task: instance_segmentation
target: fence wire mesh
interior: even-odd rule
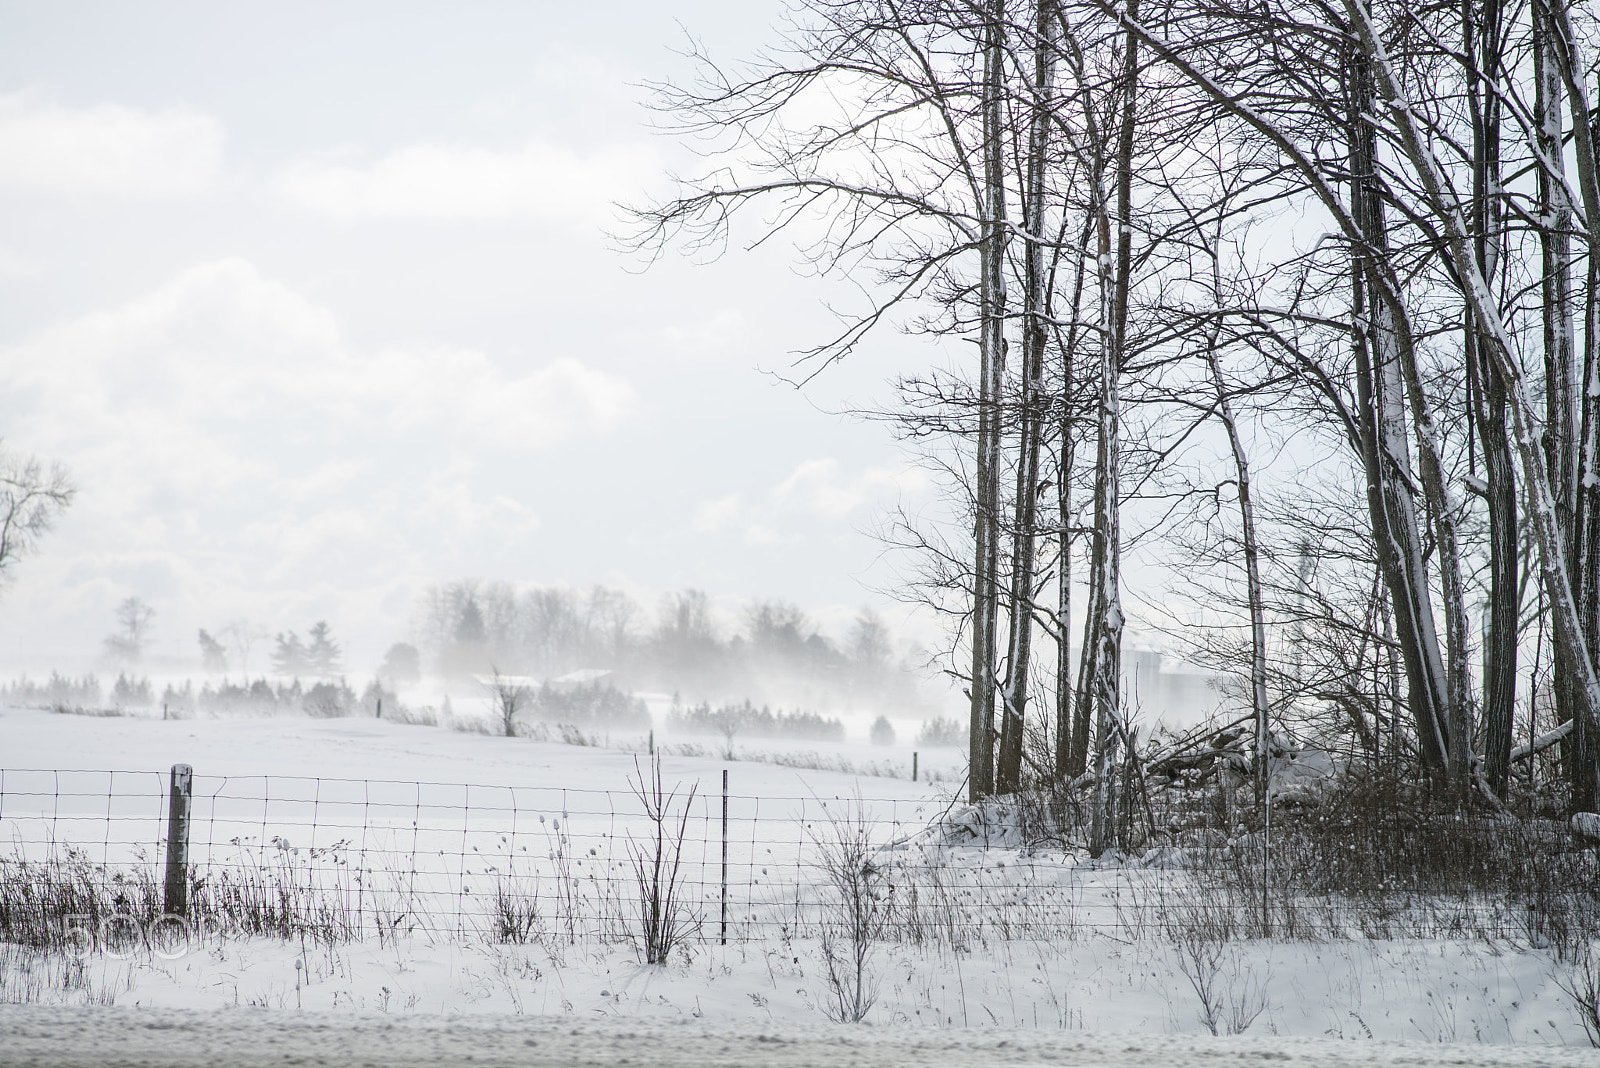
[[[529,942],[543,937],[626,939],[637,930],[642,888],[636,862],[653,851],[658,834],[642,791],[269,775],[194,775],[189,848],[192,912],[256,916],[256,931],[309,926],[325,935],[354,938],[422,933]],[[1096,932],[1118,936],[1205,922],[1205,909],[1222,906],[1248,916],[1272,875],[1251,884],[1248,859],[1223,897],[1196,894],[1205,867],[1184,850],[1154,850],[1139,863],[1087,865],[1081,851],[1024,842],[999,820],[993,842],[982,823],[953,821],[949,800],[726,794],[714,780],[668,785],[666,847],[679,850],[678,889],[691,939],[736,941],[810,937],[840,922],[841,843],[848,838],[870,845],[855,861],[873,900],[880,937],[899,940],[1052,939]],[[0,832],[11,845],[0,878],[26,878],[26,865],[66,864],[128,886],[161,886],[168,807],[169,773],[125,770],[0,769]],[[1371,903],[1327,892],[1314,900],[1318,932],[1369,934]],[[1452,921],[1482,931],[1515,933],[1517,918],[1500,897],[1450,901]],[[1272,906],[1276,923],[1313,904],[1302,888],[1286,887]],[[1422,896],[1386,897],[1390,918],[1439,904]]]

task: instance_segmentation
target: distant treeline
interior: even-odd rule
[[[302,714],[321,717],[376,715],[380,698],[391,713],[400,711],[399,699],[375,680],[359,696],[343,680],[318,682],[306,688],[299,680],[275,684],[263,678],[239,684],[206,682],[197,692],[189,679],[180,687],[168,684],[157,699],[149,678],[119,674],[108,695],[95,675],[72,678],[55,673],[46,683],[35,683],[25,676],[6,685],[0,692],[13,705],[76,711],[80,710],[162,708],[179,718],[197,714],[251,714],[255,715]]]
[[[564,689],[553,687],[547,682],[535,692],[532,703],[532,713],[535,718],[552,724],[585,727],[649,730],[652,724],[651,717],[643,700],[620,691],[610,684],[596,681]]]
[[[957,719],[936,717],[924,722],[915,738],[918,746],[939,747],[944,746],[966,748],[969,737],[967,724]]]
[[[100,707],[104,701],[104,693],[98,678],[91,674],[75,679],[54,671],[46,683],[36,683],[24,676],[8,684],[3,691],[7,702],[20,707]]]
[[[155,701],[149,679],[120,673],[109,694],[109,700],[97,676],[91,673],[76,679],[53,672],[49,680],[43,683],[36,683],[24,676],[8,684],[1,692],[9,703],[23,707],[96,709],[108,706],[123,708],[153,706]]]
[[[196,693],[187,679],[181,691],[168,687],[166,698],[170,708],[202,713],[268,715],[301,713],[312,717],[331,718],[359,715],[376,716],[380,699],[391,716],[400,711],[399,700],[376,680],[368,684],[360,696],[343,680],[317,682],[305,687],[298,678],[289,683],[272,683],[263,678],[241,684],[222,682],[214,685],[208,682]]]
[[[846,732],[841,721],[835,718],[825,718],[810,711],[775,712],[764,706],[758,709],[747,700],[740,705],[729,704],[713,709],[707,702],[686,708],[675,705],[668,713],[668,724],[673,730],[699,734],[717,734],[747,738],[786,738],[842,742]]]
[[[692,589],[666,594],[652,613],[623,591],[598,586],[586,591],[552,587],[518,589],[507,583],[464,580],[431,587],[418,601],[412,627],[426,665],[445,677],[461,679],[491,671],[553,679],[581,669],[605,669],[620,690],[678,692],[693,700],[719,701],[742,697],[826,707],[915,706],[918,702],[914,674],[896,653],[887,627],[872,610],[860,611],[841,642],[829,638],[793,604],[760,600],[746,607],[733,633],[724,633],[715,620],[706,593]]]

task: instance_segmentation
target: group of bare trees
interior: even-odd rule
[[[868,304],[805,358],[823,363],[845,356],[880,321],[972,345],[950,367],[902,380],[894,421],[948,476],[955,520],[940,531],[906,520],[897,535],[925,560],[923,595],[956,619],[971,715],[971,798],[1015,791],[1032,772],[1094,785],[1097,847],[1131,729],[1119,662],[1129,596],[1196,659],[1235,670],[1261,753],[1274,720],[1365,759],[1412,763],[1443,791],[1496,806],[1509,794],[1514,736],[1548,714],[1561,738],[1567,805],[1593,810],[1597,795],[1600,632],[1600,196],[1592,16],[1564,0],[1467,0],[1437,5],[1373,0],[809,0],[781,50],[736,71],[707,61],[699,84],[660,89],[667,124],[709,139],[717,168],[683,181],[678,197],[637,211],[641,244],[726,242],[743,207],[765,204],[753,238],[788,227],[820,269],[874,280]],[[1145,589],[1132,591],[1124,571],[1136,552]],[[1074,596],[1083,596],[1082,635],[1070,634]],[[1039,635],[1055,643],[1052,663],[1032,655]]]
[[[902,666],[882,618],[867,608],[858,613],[843,641],[832,640],[795,605],[774,599],[748,603],[735,633],[726,633],[706,592],[690,588],[665,594],[653,613],[624,591],[600,586],[581,591],[565,587],[513,587],[510,583],[461,580],[433,586],[419,599],[413,625],[422,652],[441,675],[452,678],[501,672],[550,678],[581,670],[610,670],[621,685],[676,692],[689,701],[753,699],[835,707],[915,702],[914,677]]]

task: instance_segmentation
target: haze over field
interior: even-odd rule
[[[428,585],[472,575],[527,585],[620,586],[653,611],[660,594],[692,586],[709,592],[726,635],[752,597],[794,601],[839,642],[862,605],[876,604],[908,639],[932,636],[872,589],[893,580],[867,530],[889,505],[924,506],[925,484],[880,428],[826,414],[872,401],[912,345],[891,332],[801,393],[761,370],[793,375],[791,351],[819,341],[834,324],[820,299],[849,292],[796,277],[789,246],[706,264],[671,255],[653,267],[615,247],[616,201],[639,201],[691,158],[682,144],[651,132],[641,82],[682,76],[689,64],[672,47],[692,34],[731,55],[765,40],[781,4],[684,3],[669,6],[277,4],[270,11],[171,4],[0,4],[0,352],[0,423],[8,447],[66,463],[81,492],[40,555],[18,571],[0,610],[0,666],[35,670],[91,668],[123,599],[138,595],[155,608],[153,659],[198,663],[195,631],[246,618],[272,632],[328,620],[345,642],[351,671],[374,671],[388,644],[407,637],[417,599]]]

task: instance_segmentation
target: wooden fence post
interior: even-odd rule
[[[189,834],[192,800],[192,769],[190,765],[179,763],[171,767],[170,794],[167,834],[167,852],[165,878],[165,913],[182,916],[186,914],[189,858]]]
[[[913,751],[912,780],[914,783],[918,781],[918,751]]]

